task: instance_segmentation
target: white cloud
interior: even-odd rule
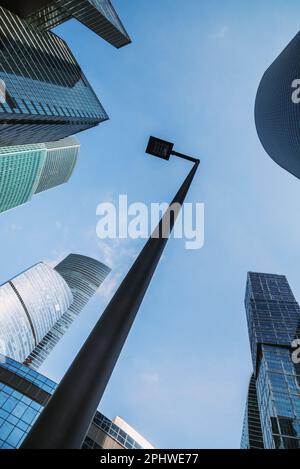
[[[9,226],[9,230],[14,233],[18,231],[21,231],[22,229],[23,228],[19,225],[15,223],[11,223]]]
[[[210,37],[212,39],[222,39],[227,35],[229,31],[229,27],[227,25],[223,25],[219,30],[211,34]]]
[[[116,261],[116,257],[117,255],[116,251],[117,239],[115,243],[109,243],[105,241],[101,240],[99,241],[98,242],[98,246],[100,250],[101,255],[100,253],[101,261],[103,262],[111,268],[113,268],[114,265]]]
[[[119,272],[115,274],[110,274],[110,276],[106,279],[104,284],[100,288],[98,291],[98,296],[106,303],[111,299],[117,288],[120,280],[121,275]]]
[[[141,378],[144,384],[156,384],[160,381],[160,377],[158,373],[156,372],[146,372],[142,374]]]
[[[103,301],[108,302],[112,297],[120,283],[121,279],[127,272],[137,255],[136,249],[129,246],[128,245],[129,240],[112,239],[114,240],[98,240],[98,246],[100,250],[99,259],[113,270],[112,271],[109,276],[99,290],[98,294]]]

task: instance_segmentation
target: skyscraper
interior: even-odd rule
[[[73,301],[69,308],[53,326],[45,336],[38,344],[29,356],[27,362],[31,368],[38,369],[58,342],[63,336],[106,278],[111,269],[97,260],[84,256],[75,254],[71,254],[55,267],[55,269],[68,285],[73,295]]]
[[[0,287],[0,337],[2,348],[4,347],[6,355],[15,360],[23,362],[26,358],[58,320],[68,309],[73,301],[73,296],[69,287],[65,281],[54,269],[43,263],[39,263],[6,283]]]
[[[291,173],[300,179],[300,59],[300,34],[299,32],[267,70],[264,74],[258,89],[255,106],[255,119],[258,135],[265,150],[269,155],[277,164]]]
[[[44,142],[50,142],[62,139],[81,131],[95,126],[108,119],[108,117],[67,45],[61,38],[51,32],[40,32],[14,14],[0,6],[0,77],[3,81],[6,88],[5,102],[0,101],[0,146],[19,145]]]
[[[80,145],[74,137],[69,137],[59,141],[51,143],[4,147],[0,147],[0,213],[28,202],[32,199],[33,195],[67,182],[71,176],[76,164],[79,152]]]
[[[79,153],[80,146],[77,140],[73,137],[68,137],[57,142],[49,142],[44,144],[45,152],[45,158],[44,163],[35,193],[36,194],[68,182],[76,165]]]
[[[248,273],[245,303],[254,374],[254,379],[250,385],[247,407],[250,411],[251,417],[255,419],[256,434],[259,442],[259,429],[257,423],[257,409],[259,412],[264,448],[269,449],[277,448],[282,449],[300,448],[300,375],[299,365],[295,365],[292,360],[291,348],[293,340],[299,337],[300,308],[296,301],[285,276],[257,273]],[[249,426],[249,422],[245,422],[242,443],[246,447],[248,437],[248,447],[254,444],[249,439],[254,428]],[[254,400],[257,396],[257,408]],[[256,396],[253,387],[255,382]]]
[[[53,269],[44,263],[39,263],[0,287],[0,340],[1,352],[13,359],[27,364],[34,368],[38,368],[43,362],[100,286],[110,272],[109,268],[97,260],[81,255],[71,254]]]
[[[34,0],[0,0],[0,5],[4,6],[20,16],[35,27],[42,31],[47,31],[72,18],[76,19],[107,41],[118,48],[125,46],[131,42],[130,38],[115,10],[110,0]]]
[[[0,449],[15,449],[19,447],[35,421],[49,400],[57,385],[51,380],[37,372],[9,358],[0,355]],[[82,448],[85,449],[146,449],[153,448],[151,444],[120,418],[115,419],[113,422],[105,417],[97,411],[84,442]]]

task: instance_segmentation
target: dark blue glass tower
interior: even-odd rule
[[[47,31],[73,18],[79,21],[109,43],[118,48],[122,47],[129,44],[131,40],[110,0],[0,0],[0,5],[14,12],[41,31]]]
[[[39,32],[11,12],[0,7],[0,79],[4,82],[6,91],[4,102],[0,104],[0,146],[56,141],[97,125],[108,117],[67,45],[61,38],[51,32]]]
[[[270,66],[264,74],[258,89],[255,106],[255,119],[258,136],[265,150],[269,155],[277,164],[291,173],[300,179],[300,33],[298,33]]]
[[[248,273],[245,302],[251,351],[254,370],[256,393],[264,445],[266,449],[278,448],[285,449],[300,449],[300,375],[299,365],[295,365],[292,360],[292,351],[291,346],[294,339],[299,337],[300,308],[296,301],[285,276],[257,273]],[[245,426],[243,442],[245,448]]]

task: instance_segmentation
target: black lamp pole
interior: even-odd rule
[[[172,210],[173,203],[182,206],[200,162],[200,160],[173,152],[173,144],[151,137],[146,152],[156,156],[168,160],[172,154],[191,161],[195,164],[156,229],[136,260],[67,372],[52,397],[23,443],[20,449],[77,449],[81,447],[121,352],[161,256],[175,223],[179,210]]]

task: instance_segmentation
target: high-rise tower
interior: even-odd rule
[[[245,421],[242,441],[243,447],[249,447],[254,444],[250,437],[253,431],[249,424],[255,420],[254,424],[256,435],[259,436],[259,428],[257,417],[257,412],[259,413],[264,449],[300,449],[300,372],[299,365],[294,364],[292,358],[292,344],[295,338],[299,338],[300,310],[285,276],[257,273],[248,273],[245,302],[253,366],[254,370],[254,377],[250,384],[247,408],[252,419]],[[256,440],[256,446],[259,441],[259,437]],[[257,398],[257,407],[254,403]],[[255,384],[256,394],[254,388]]]
[[[43,263],[39,263],[1,286],[0,287],[0,339],[6,355],[22,363],[53,326],[69,308],[73,301],[73,296],[69,287],[65,281],[54,269]]]
[[[47,31],[72,18],[76,19],[107,41],[118,48],[125,46],[131,42],[130,38],[110,0],[0,0],[0,5],[4,6],[20,16],[35,27],[42,31]]]
[[[260,83],[256,97],[255,110],[255,119],[258,135],[265,150],[269,155],[277,164],[291,173],[300,179],[300,33],[298,33],[270,66],[264,74]]]
[[[73,301],[69,308],[53,326],[41,341],[37,345],[28,358],[27,361],[30,367],[38,369],[56,345],[61,339],[77,317],[81,312],[106,278],[111,269],[102,263],[89,257],[75,254],[71,254],[54,268],[65,281],[71,290],[73,297]]]
[[[47,190],[68,182],[76,165],[79,153],[80,146],[77,140],[73,137],[69,137],[57,142],[49,142],[44,144],[45,152],[45,157],[43,166],[35,193],[36,194]]]
[[[0,213],[30,201],[34,194],[41,192],[65,183],[69,180],[75,167],[79,153],[80,145],[74,137],[69,137],[57,142],[5,147],[0,147]]]
[[[33,368],[37,368],[41,365],[100,286],[110,272],[109,268],[97,260],[81,255],[71,254],[58,264],[55,269],[43,263],[39,263],[0,287],[0,352],[15,360],[29,365]]]
[[[0,6],[0,78],[5,84],[5,96],[0,103],[0,146],[19,145],[44,142],[50,142],[59,140],[95,126],[108,119],[107,115],[67,45],[64,41],[52,32],[40,32],[16,15]]]

